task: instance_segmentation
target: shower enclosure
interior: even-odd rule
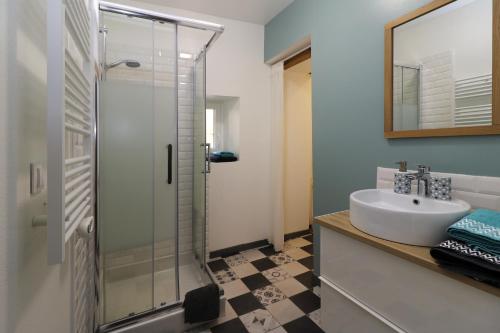
[[[219,25],[171,16],[106,2],[100,2],[100,35],[101,79],[99,83],[99,103],[97,119],[98,182],[97,186],[98,206],[99,309],[99,324],[108,327],[163,310],[175,309],[181,302],[186,292],[209,283],[210,279],[205,269],[206,255],[206,175],[209,170],[208,153],[205,136],[205,58],[207,49],[224,29]]]
[[[393,72],[393,109],[393,124],[394,130],[415,130],[420,128],[420,85],[421,81],[420,77],[421,69],[416,66],[412,66],[394,65]]]

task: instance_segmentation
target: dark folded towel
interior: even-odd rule
[[[234,157],[234,153],[229,151],[215,151],[211,153],[213,154],[211,155],[222,157]]]
[[[430,250],[431,256],[436,259],[443,268],[463,274],[475,279],[495,286],[500,288],[500,256],[483,251],[478,248],[456,240],[446,240]]]
[[[217,319],[219,316],[220,307],[219,300],[220,297],[219,288],[216,284],[210,284],[210,285],[187,292],[183,304],[185,315],[185,323],[197,323]]]
[[[211,155],[210,157],[210,161],[215,163],[224,162],[234,162],[238,160],[239,159],[235,156],[223,156]]]
[[[212,154],[214,155],[228,157],[232,157],[236,155],[232,152],[225,151],[221,151],[219,152],[213,152]]]

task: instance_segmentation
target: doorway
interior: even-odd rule
[[[283,181],[284,199],[284,228],[285,240],[303,233],[308,233],[312,222],[313,214],[312,206],[313,194],[312,133],[312,88],[311,65],[311,49],[309,48],[284,61],[283,69],[284,107],[284,142],[283,146],[284,168]]]

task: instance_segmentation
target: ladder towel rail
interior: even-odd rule
[[[95,122],[93,111],[93,77],[91,27],[89,2],[82,0],[49,0],[47,11],[48,66],[47,71],[48,90],[47,143],[48,157],[47,167],[48,201],[47,225],[48,229],[48,256],[49,264],[63,263],[65,256],[65,245],[80,224],[85,221],[93,221],[94,183],[94,139],[93,134]]]
[[[456,80],[455,85],[455,97],[457,106],[454,113],[454,124],[456,127],[479,126],[484,126],[491,125],[492,121],[492,107],[491,100],[493,83],[491,74],[482,75]]]

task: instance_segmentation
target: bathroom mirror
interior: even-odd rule
[[[387,24],[385,28],[385,120],[384,133],[386,138],[449,136],[500,134],[500,0],[435,0],[425,6]]]

